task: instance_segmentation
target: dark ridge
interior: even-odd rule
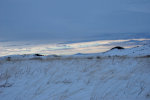
[[[110,50],[117,49],[125,49],[123,47],[117,46],[115,47],[114,47]]]
[[[60,57],[62,56],[54,55],[52,56],[55,57]]]
[[[150,55],[146,55],[145,57],[150,57]]]
[[[45,55],[38,54],[34,54],[34,56],[43,56]]]
[[[6,59],[7,61],[11,61],[11,57],[7,57]]]
[[[95,58],[99,59],[102,57],[98,56]]]
[[[76,53],[78,54],[74,54],[77,55],[85,55],[81,53]]]

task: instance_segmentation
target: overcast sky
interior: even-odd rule
[[[108,33],[112,35],[117,36],[116,34],[122,34],[122,35],[138,33],[142,37],[146,37],[150,38],[150,0],[0,0],[0,39],[15,40],[49,39],[71,39],[91,37],[98,36],[102,38],[101,36],[107,37],[104,34]]]

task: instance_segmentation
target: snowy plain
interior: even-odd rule
[[[68,56],[63,56],[51,55],[47,56],[25,55],[18,55],[1,57],[0,60],[0,100],[150,100],[150,77],[149,79],[150,73],[150,45],[145,45],[137,47],[124,49],[114,49],[103,53],[87,54],[80,54]]]
[[[150,100],[150,45],[143,45],[146,44],[150,44],[150,0],[75,0],[0,0],[0,100]],[[111,48],[120,45],[127,49],[117,50],[119,49],[108,50]],[[39,53],[44,55],[49,54],[46,56],[37,56],[32,54]],[[52,54],[59,54],[57,55],[50,55]]]

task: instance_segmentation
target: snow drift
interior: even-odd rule
[[[149,44],[144,46],[129,49],[117,50],[119,49],[114,49],[104,53],[98,54],[81,55],[67,56],[57,56],[55,55],[47,56],[23,55],[19,56],[1,57],[0,60],[0,100],[149,100],[150,98],[150,54],[149,50],[150,50]]]

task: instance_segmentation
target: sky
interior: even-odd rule
[[[113,39],[136,38],[150,38],[150,0],[0,0],[0,40],[11,41],[41,40],[51,40],[58,41],[65,40],[69,41],[74,40],[94,40]]]
[[[19,54],[29,54],[33,53],[52,54],[65,54],[88,53],[96,53],[106,51],[110,49],[115,46],[123,46],[127,48],[132,47],[138,46],[146,44],[150,44],[150,0],[0,0],[0,56]]]

